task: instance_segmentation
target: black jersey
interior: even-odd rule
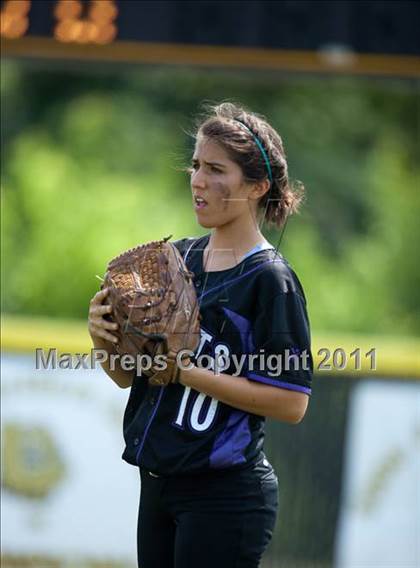
[[[214,272],[203,272],[203,250],[210,238],[206,237],[182,239],[174,243],[185,259],[188,269],[192,271],[202,318],[200,325],[201,340],[191,361],[211,369],[220,361],[220,381],[225,373],[243,377],[280,388],[298,391],[310,394],[313,365],[310,347],[310,331],[304,292],[297,276],[284,257],[273,249],[262,250],[248,256],[233,268]],[[150,386],[145,378],[135,376],[125,412],[123,425],[126,447],[122,457],[130,464],[141,466],[159,475],[176,475],[228,468],[233,469],[246,467],[259,459],[263,447],[265,418],[232,407],[182,384],[172,384],[167,387]]]

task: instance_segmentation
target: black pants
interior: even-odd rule
[[[141,491],[138,527],[138,564],[140,568],[257,568],[264,552],[271,539],[276,520],[278,504],[278,480],[271,465],[264,459],[251,467],[240,471],[220,471],[202,475],[175,477],[154,477],[147,471],[141,468]]]

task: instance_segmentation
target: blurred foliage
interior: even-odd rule
[[[288,76],[275,73],[172,67],[95,66],[80,64],[39,64],[7,61],[2,63],[2,308],[9,313],[85,317],[89,300],[97,289],[107,261],[122,250],[141,242],[172,234],[174,238],[203,234],[192,211],[188,177],[179,168],[188,162],[194,141],[187,135],[203,100],[233,99],[268,117],[285,140],[291,176],[304,182],[308,196],[300,214],[289,220],[279,247],[299,275],[306,293],[313,329],[394,334],[420,334],[420,271],[415,243],[420,241],[419,149],[419,84],[407,81],[333,77]],[[277,245],[282,231],[265,231],[268,238]]]

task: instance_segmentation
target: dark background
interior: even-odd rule
[[[257,47],[276,48],[298,50],[316,50],[332,45],[343,46],[356,52],[381,54],[420,54],[420,3],[413,1],[189,1],[160,1],[119,0],[117,4],[119,11],[117,18],[118,33],[117,40]],[[55,22],[54,13],[55,0],[38,0],[32,3],[30,13],[30,25],[27,35],[38,36],[51,36]],[[86,11],[89,3],[84,1]]]

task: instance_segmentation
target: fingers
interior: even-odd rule
[[[109,292],[109,288],[104,288],[96,293],[94,297],[92,299],[90,303],[91,305],[95,305],[102,304],[104,299],[105,299]]]
[[[102,317],[97,317],[97,315],[93,313],[91,313],[89,319],[89,323],[91,326],[103,329],[112,330],[117,330],[119,326],[118,325],[117,323],[113,322],[107,320]]]
[[[113,343],[118,343],[118,338],[110,333],[109,331],[118,329],[118,324],[114,322],[106,320],[104,316],[112,313],[113,310],[111,305],[102,304],[109,292],[109,288],[105,288],[97,292],[90,302],[88,324],[89,330],[92,335],[105,339]]]
[[[106,287],[101,290],[97,292],[96,296],[97,296],[103,299],[104,298],[108,295],[109,291],[109,288]]]
[[[107,331],[101,326],[96,325],[92,325],[88,328],[91,334],[104,339],[114,344],[118,344],[118,338]]]
[[[112,312],[112,306],[108,305],[100,304],[95,304],[91,305],[90,313],[93,315],[101,315],[108,314]]]
[[[108,321],[103,319],[98,319],[100,320],[95,321],[95,325],[96,325],[99,327],[110,330],[117,330],[119,326],[118,325],[117,323]]]
[[[93,325],[104,328],[109,329],[118,329],[118,324],[114,322],[108,320],[103,317],[106,315],[112,313],[112,307],[107,305],[91,305],[89,311],[89,322]]]

